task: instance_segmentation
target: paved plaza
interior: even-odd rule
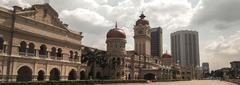
[[[110,84],[108,85],[238,85],[236,84],[223,81],[215,80],[193,80],[191,81],[184,81],[170,82],[156,82],[144,84],[139,83],[139,84],[138,83],[130,84]],[[97,84],[100,85],[102,84]]]

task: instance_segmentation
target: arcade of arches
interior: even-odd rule
[[[156,75],[152,73],[148,73],[144,75],[144,79],[149,80],[156,80]]]
[[[34,76],[32,71],[34,71],[28,66],[24,66],[20,67],[17,71],[16,81],[32,81],[34,80]],[[49,79],[45,78],[47,77],[46,73],[42,70],[39,70],[37,73],[37,79],[36,79],[37,81],[52,80],[61,80],[61,73],[59,69],[57,68],[53,68],[52,70],[51,68],[49,75]],[[76,70],[72,69],[68,74],[67,80],[75,80],[79,79],[81,80],[85,80],[87,79],[86,74],[86,72],[85,71],[81,71],[79,74],[79,78],[78,75],[78,74]],[[97,74],[96,78],[99,79],[101,79],[101,72],[97,72],[96,74]]]
[[[31,68],[27,66],[23,66],[21,67],[17,70],[17,74],[16,81],[33,81],[33,73]],[[52,80],[61,80],[61,73],[59,69],[57,68],[53,68],[52,70],[51,68],[49,75],[50,73],[49,78],[50,79],[46,79],[46,75],[47,76],[45,72],[43,70],[39,70],[37,74],[37,81]],[[86,77],[86,73],[85,71],[81,71],[79,74],[79,78],[77,75],[78,75],[76,70],[72,69],[68,74],[68,78],[66,79],[70,80],[74,80],[81,79],[79,80],[84,80],[88,79]],[[96,75],[97,73],[97,79],[101,79],[101,72],[97,72]]]

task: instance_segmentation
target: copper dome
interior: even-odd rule
[[[162,56],[162,58],[172,58],[172,56],[170,54],[166,53],[165,52]]]
[[[142,24],[143,25],[149,25],[149,21],[144,19],[146,17],[143,13],[139,16],[140,18],[140,19],[136,21],[136,25]]]
[[[117,22],[115,28],[112,29],[108,31],[107,36],[107,38],[126,38],[126,35],[123,29],[119,29],[117,26]]]

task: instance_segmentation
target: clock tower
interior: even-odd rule
[[[150,30],[149,21],[144,19],[146,16],[142,13],[139,17],[141,18],[137,20],[135,25],[133,29],[134,29],[134,36],[135,46],[135,50],[138,55],[149,56],[151,55],[151,37],[149,36],[151,36],[150,32],[151,34]]]

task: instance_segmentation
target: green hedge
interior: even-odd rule
[[[119,83],[147,83],[147,81],[145,80],[76,80],[72,81],[38,81],[22,82],[18,82],[4,83],[0,83],[0,85],[84,85],[89,84],[87,85],[96,84],[104,84]]]

